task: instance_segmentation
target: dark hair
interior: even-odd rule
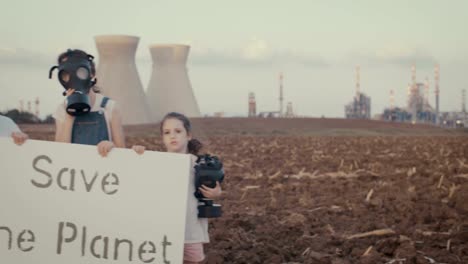
[[[169,119],[176,119],[182,122],[185,129],[187,133],[191,133],[192,129],[190,121],[186,116],[180,113],[175,112],[171,112],[167,114],[166,114],[162,120],[160,124],[160,130],[162,135],[163,133],[163,126],[165,121]],[[194,155],[198,155],[199,151],[202,149],[203,145],[199,140],[195,139],[192,138],[188,143],[188,152]]]
[[[89,58],[94,58],[93,56],[80,49],[68,49],[67,51],[62,53],[59,55],[57,60],[59,64],[63,61],[69,57],[76,57],[81,58],[90,59],[91,71],[91,73],[94,77],[96,74],[96,67],[94,61]],[[99,93],[101,89],[97,86],[95,84],[92,88],[95,93]]]

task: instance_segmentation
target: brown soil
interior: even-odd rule
[[[426,125],[396,124],[383,122],[319,119],[194,119],[195,130],[208,144],[208,149],[223,159],[227,178],[223,184],[224,194],[220,200],[224,213],[222,217],[210,221],[211,243],[206,245],[207,263],[422,263],[468,263],[468,139],[465,132],[449,131]],[[127,145],[142,144],[154,150],[162,149],[157,125],[126,127]],[[53,126],[21,126],[32,138],[53,140]]]

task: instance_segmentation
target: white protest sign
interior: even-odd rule
[[[183,253],[186,208],[189,174],[191,161],[188,155],[166,153],[147,151],[142,156],[129,149],[113,149],[105,159],[98,155],[97,147],[81,145],[29,140],[22,146],[15,145],[10,138],[0,138],[0,263],[21,264],[44,263],[52,264],[139,263],[182,263]]]

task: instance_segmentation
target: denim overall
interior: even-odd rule
[[[84,115],[76,116],[74,122],[72,132],[72,138],[71,143],[83,144],[88,145],[96,145],[100,142],[104,140],[109,140],[109,135],[105,117],[104,110],[106,106],[109,99],[108,97],[104,97],[100,105],[101,109],[96,112],[90,112]]]

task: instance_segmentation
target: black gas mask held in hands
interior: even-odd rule
[[[67,90],[71,88],[75,90],[67,99],[66,112],[73,116],[83,115],[90,112],[91,108],[90,104],[89,93],[90,88],[96,84],[96,80],[94,77],[94,66],[93,61],[94,57],[92,55],[79,53],[69,49],[61,58],[58,65],[51,68],[49,72],[49,79],[52,79],[52,74],[55,69],[58,69],[58,79],[65,90],[62,94],[65,96]]]
[[[199,201],[198,210],[198,217],[203,218],[211,218],[220,217],[222,213],[221,209],[221,205],[213,203],[213,200],[207,198],[199,191],[199,187],[204,185],[210,188],[215,188],[217,182],[221,183],[224,178],[224,174],[223,165],[221,161],[215,156],[211,156],[208,154],[198,156],[195,167],[195,188],[196,190],[194,194]]]

